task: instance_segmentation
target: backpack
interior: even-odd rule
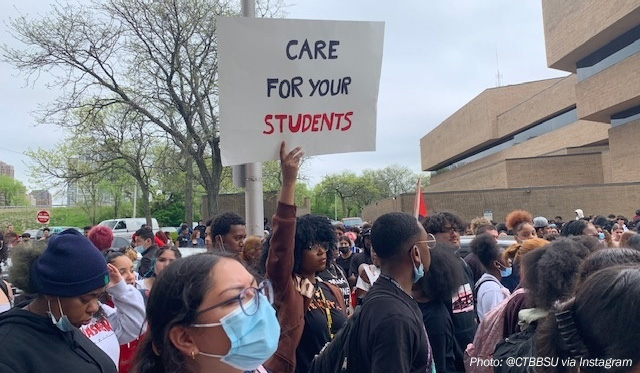
[[[357,372],[360,358],[359,339],[359,318],[361,313],[362,305],[358,305],[343,327],[334,337],[331,341],[326,344],[314,358],[311,363],[309,373],[342,373]],[[366,296],[368,300],[377,298],[384,295],[380,294],[370,294]]]
[[[493,355],[497,344],[503,340],[504,326],[504,320],[506,307],[509,301],[513,296],[524,292],[524,289],[518,289],[511,295],[485,314],[483,321],[479,324],[472,344],[469,344],[466,348],[464,356],[465,369],[467,372],[480,373],[488,373],[493,372],[493,367],[489,366],[485,367],[480,364],[471,364],[471,358],[490,359]]]
[[[504,362],[508,358],[521,358],[536,357],[534,338],[537,323],[532,323],[528,328],[523,331],[514,334],[506,338],[497,345],[493,355],[493,359],[500,362],[495,364],[494,368],[494,372],[501,373],[535,373],[535,368],[533,364],[514,364],[510,366]]]
[[[343,327],[334,337],[331,341],[327,343],[313,359],[310,366],[309,373],[340,373],[353,372],[359,358],[359,349],[357,347],[359,332],[359,318],[362,306],[358,305],[355,309],[354,314],[348,318],[346,323]]]

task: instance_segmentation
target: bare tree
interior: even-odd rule
[[[97,112],[113,105],[123,105],[143,116],[158,129],[169,135],[174,143],[182,149],[192,158],[207,193],[209,215],[217,213],[221,173],[218,121],[217,84],[217,56],[215,15],[238,15],[239,5],[231,1],[197,0],[97,0],[88,4],[54,5],[48,15],[39,19],[29,19],[25,16],[10,20],[12,35],[24,44],[24,48],[11,48],[3,45],[4,58],[26,74],[27,78],[37,78],[40,73],[47,72],[55,78],[52,85],[62,89],[62,96],[41,111],[41,120],[54,121],[64,127],[70,127],[69,114],[79,109]],[[258,1],[256,13],[261,16],[273,16],[281,12],[281,2],[275,1]]]

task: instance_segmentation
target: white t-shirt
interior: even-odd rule
[[[492,275],[485,273],[478,281],[476,284],[477,302],[477,313],[480,321],[482,321],[486,313],[510,295],[509,290],[502,285],[497,278]]]

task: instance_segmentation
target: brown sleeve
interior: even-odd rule
[[[295,232],[296,216],[296,206],[284,204],[279,201],[276,212],[271,222],[273,231],[270,241],[270,245],[266,263],[266,277],[270,279],[272,283],[276,297],[282,297],[286,292],[289,286],[293,286],[292,279],[294,260]]]

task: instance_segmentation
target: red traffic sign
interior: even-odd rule
[[[38,211],[37,216],[37,221],[42,224],[48,224],[50,220],[50,216],[49,212],[45,210],[40,210],[42,211]]]

